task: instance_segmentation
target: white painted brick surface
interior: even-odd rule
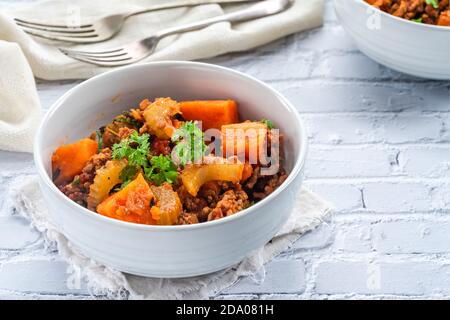
[[[263,283],[259,284],[248,278],[243,279],[239,284],[239,286],[232,287],[224,292],[233,294],[242,293],[301,293],[305,290],[305,263],[301,260],[275,260],[266,265],[266,271],[268,275]]]
[[[444,126],[448,126],[447,119],[443,119],[437,115],[431,114],[366,114],[352,113],[350,114],[323,114],[317,115],[309,114],[304,117],[309,130],[308,134],[312,143],[319,144],[354,144],[375,143],[388,143],[392,144],[426,142],[448,142],[448,137],[444,135],[442,131]]]
[[[446,253],[450,252],[450,219],[437,219],[431,218],[427,219],[405,220],[381,222],[373,226],[372,235],[373,247],[377,252],[390,254],[401,253]]]
[[[444,262],[438,261],[391,261],[387,262],[383,261],[347,261],[343,260],[341,261],[326,261],[319,264],[316,271],[317,275],[315,289],[318,294],[335,294],[352,292],[359,294],[378,294],[409,295],[419,295],[440,293],[444,294],[448,294],[450,286],[450,272],[448,261]]]
[[[304,249],[302,250],[309,249],[316,249],[323,248],[329,245],[333,242],[334,233],[333,226],[330,222],[325,221],[315,229],[305,234],[297,241],[296,241],[292,247],[293,250]]]
[[[351,219],[347,219],[346,221],[335,222],[335,239],[332,245],[333,252],[355,252],[366,253],[372,251],[371,235],[371,226],[370,222],[364,221],[355,221],[355,218]]]
[[[317,65],[315,65],[312,74],[313,77],[318,77],[327,78],[331,77],[341,79],[364,79],[368,78],[381,79],[391,78],[392,71],[391,71],[369,59],[369,58],[358,52],[354,53],[342,53],[328,53],[323,55]]]
[[[413,87],[408,83],[396,82],[380,83],[370,83],[358,81],[331,81],[326,79],[314,80],[306,81],[286,81],[274,83],[273,86],[279,90],[294,103],[301,112],[315,113],[332,112],[376,112],[423,111],[431,112],[436,111],[448,111],[449,86],[438,82],[415,83]]]
[[[23,218],[16,216],[11,217],[0,217],[0,250],[17,250],[25,248],[30,245],[36,242],[40,238],[40,234],[38,232],[31,228],[28,221]]]
[[[26,260],[13,261],[0,264],[0,290],[5,290],[23,292],[27,293],[36,292],[47,294],[87,294],[87,291],[81,287],[80,289],[69,289],[67,285],[67,279],[68,275],[66,271],[67,266],[64,262],[32,258],[34,259]]]
[[[289,99],[301,113],[306,123],[311,144],[305,172],[305,185],[333,203],[336,209],[334,217],[298,240],[289,250],[268,265],[265,280],[260,286],[247,279],[227,290],[217,299],[331,299],[354,298],[375,299],[450,298],[450,81],[429,81],[404,75],[379,65],[363,55],[338,23],[330,0],[325,1],[324,27],[284,38],[252,51],[226,55],[208,61],[243,71],[266,81]],[[84,287],[80,290],[69,290],[66,285],[66,265],[53,257],[40,257],[44,250],[36,232],[31,230],[26,223],[14,216],[4,201],[11,181],[17,176],[33,170],[32,155],[0,152],[0,298],[27,299],[87,299],[88,295]],[[42,106],[45,111],[64,93],[81,81],[37,82]]]

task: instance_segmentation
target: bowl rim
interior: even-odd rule
[[[140,230],[157,231],[184,231],[193,229],[214,227],[221,224],[228,223],[241,218],[247,215],[252,211],[258,210],[271,201],[274,201],[295,179],[300,174],[305,162],[308,146],[308,141],[305,126],[296,108],[279,92],[264,82],[242,72],[225,67],[207,63],[199,62],[170,60],[166,61],[150,62],[121,67],[94,76],[78,84],[66,92],[57,101],[56,100],[45,114],[38,128],[36,136],[34,140],[34,162],[40,179],[51,191],[57,197],[61,199],[71,207],[99,221],[121,227]],[[240,211],[235,214],[215,220],[196,224],[180,225],[150,225],[134,223],[111,218],[101,215],[86,208],[71,200],[60,191],[53,182],[45,169],[41,154],[41,135],[53,114],[62,106],[67,97],[73,94],[77,91],[95,81],[99,81],[115,73],[125,72],[128,70],[141,68],[148,66],[179,66],[211,69],[219,72],[223,72],[235,75],[241,78],[246,78],[258,84],[276,96],[284,107],[294,116],[300,131],[300,137],[294,137],[296,142],[299,146],[299,154],[295,161],[294,165],[286,180],[273,192],[268,196],[250,207]]]
[[[429,24],[413,22],[413,21],[398,17],[391,14],[385,12],[369,4],[364,0],[353,0],[360,3],[362,3],[369,9],[375,10],[379,11],[382,15],[399,22],[402,23],[408,24],[417,28],[426,28],[438,30],[446,32],[450,32],[450,27],[446,26],[431,25]],[[339,0],[334,0],[335,2]]]

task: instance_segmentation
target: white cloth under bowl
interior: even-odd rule
[[[304,188],[298,194],[296,207],[286,223],[273,239],[262,248],[253,252],[242,262],[232,267],[210,274],[196,277],[176,279],[161,279],[136,276],[120,272],[98,263],[80,253],[55,226],[50,219],[49,214],[39,188],[37,176],[23,176],[12,183],[10,189],[10,200],[15,212],[30,220],[33,226],[42,233],[51,246],[49,248],[55,247],[61,256],[68,264],[69,277],[70,281],[69,285],[85,281],[88,289],[94,296],[101,296],[117,299],[125,298],[132,299],[205,299],[213,297],[239,280],[244,277],[250,277],[257,281],[263,281],[265,273],[264,265],[282,252],[286,250],[306,232],[312,230],[329,217],[331,210],[331,205],[310,191]]]

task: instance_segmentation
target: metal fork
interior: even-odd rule
[[[182,0],[173,2],[155,5],[141,10],[120,14],[106,16],[96,21],[78,26],[47,24],[38,22],[28,21],[23,19],[15,18],[15,22],[26,32],[32,35],[51,40],[62,41],[76,43],[94,43],[104,41],[116,35],[121,29],[126,19],[132,16],[148,12],[184,7],[189,7],[210,4],[222,4],[239,3],[260,1],[262,0]]]
[[[81,51],[64,48],[59,48],[63,53],[75,59],[100,66],[113,67],[134,63],[152,54],[161,39],[170,35],[198,30],[216,23],[226,21],[232,23],[250,20],[275,14],[286,10],[290,5],[293,0],[267,0],[253,5],[245,9],[215,17],[177,27],[170,28],[161,31],[147,38],[121,46],[123,47],[100,51]]]

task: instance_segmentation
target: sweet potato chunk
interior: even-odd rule
[[[181,175],[182,182],[186,189],[191,195],[196,196],[201,186],[207,182],[216,180],[238,182],[242,179],[245,164],[235,161],[236,159],[232,161],[220,158],[215,158],[211,157],[209,163],[198,165],[190,165],[186,166]]]
[[[131,182],[124,188],[116,193],[113,194],[107,198],[97,206],[97,212],[105,216],[124,221],[144,224],[155,225],[156,221],[153,217],[151,211],[151,202],[154,198],[154,195],[142,174],[140,173],[135,180]]]
[[[446,10],[448,11],[443,11],[440,15],[437,21],[437,25],[442,26],[450,26],[450,10]]]
[[[60,146],[55,151],[52,156],[52,173],[55,184],[59,185],[72,180],[75,176],[80,173],[91,157],[97,152],[98,146],[96,141],[86,138],[73,143]]]
[[[237,105],[235,101],[231,100],[206,100],[202,101],[186,101],[180,102],[180,108],[184,119],[189,120],[202,122],[202,130],[204,131],[214,127],[219,130],[224,125],[230,124],[238,122]]]
[[[242,123],[226,125],[221,127],[222,135],[222,145],[223,155],[227,157],[233,156],[237,156],[241,159],[251,160],[252,164],[254,164],[260,159],[260,155],[263,154],[267,144],[267,137],[268,129],[266,124],[259,122],[244,122]]]

